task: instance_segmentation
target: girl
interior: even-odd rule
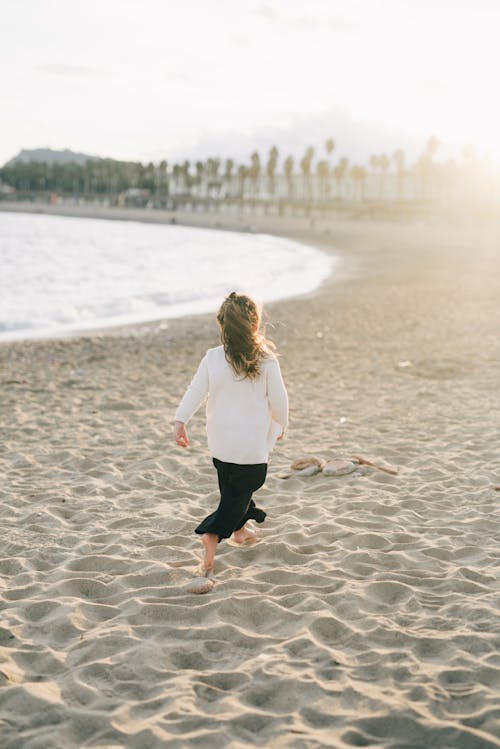
[[[264,521],[266,513],[255,505],[251,495],[263,485],[266,477],[268,457],[276,440],[282,438],[288,423],[288,399],[278,361],[272,352],[273,346],[260,331],[261,316],[257,304],[247,296],[233,292],[222,303],[217,316],[220,328],[222,345],[207,351],[175,414],[174,435],[178,445],[186,448],[189,444],[185,426],[207,395],[206,420],[208,444],[218,476],[220,502],[215,512],[206,517],[194,531],[201,536],[205,551],[201,571],[207,577],[213,570],[215,553],[218,543],[223,539],[230,539],[235,546],[258,541],[255,532],[245,527],[247,520],[252,519],[259,523]]]

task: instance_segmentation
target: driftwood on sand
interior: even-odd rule
[[[398,471],[395,467],[384,464],[385,465],[378,464],[360,456],[354,456],[350,459],[356,462],[361,465],[366,465],[388,473],[393,475],[397,475]]]
[[[357,455],[349,458],[336,458],[328,460],[323,459],[316,456],[308,456],[299,458],[293,461],[289,469],[279,472],[278,477],[284,479],[294,476],[311,476],[321,472],[325,475],[330,476],[341,476],[353,473],[359,469],[359,466],[367,466],[394,475],[398,475],[398,469],[390,465],[377,463],[362,456]]]
[[[302,470],[307,467],[315,465],[319,467],[321,471],[326,463],[324,459],[319,458],[315,456],[306,457],[297,459],[293,461],[290,467],[294,470]]]

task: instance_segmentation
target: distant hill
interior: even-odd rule
[[[48,148],[39,148],[37,149],[23,149],[14,157],[5,163],[4,167],[12,166],[20,162],[42,162],[63,164],[68,163],[84,164],[88,160],[99,160],[99,157],[94,156],[87,154],[75,152],[68,149],[60,150],[55,150]]]

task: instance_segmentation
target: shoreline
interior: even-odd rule
[[[76,749],[82,745],[182,749],[192,735],[208,749],[278,744],[283,749],[361,745],[397,749],[408,744],[499,749],[498,542],[500,538],[498,445],[500,361],[500,260],[497,236],[493,230],[334,222],[328,235],[310,231],[308,242],[320,241],[342,253],[346,266],[309,295],[266,304],[291,405],[288,438],[274,450],[257,504],[268,513],[259,544],[244,550],[220,544],[212,589],[204,596],[190,593],[201,549],[193,528],[217,505],[217,483],[207,450],[202,408],[188,425],[190,449],[175,447],[170,429],[175,409],[205,350],[219,343],[214,315],[193,316],[76,337],[6,343],[0,347],[1,529],[5,543],[0,594],[4,659],[0,684],[7,698],[0,712],[7,749],[38,747],[43,739],[55,749]],[[397,476],[370,469],[343,476],[278,476],[295,458],[313,454],[325,459],[358,455],[397,467]]]
[[[361,268],[372,261],[372,252],[363,245],[366,236],[368,248],[372,242],[372,236],[381,240],[388,236],[393,241],[402,234],[413,232],[424,241],[434,233],[447,237],[447,242],[458,247],[473,244],[478,223],[472,222],[465,227],[457,224],[443,226],[419,220],[409,223],[405,222],[337,219],[332,217],[309,218],[305,216],[284,217],[263,215],[244,215],[236,216],[223,213],[212,214],[135,208],[125,208],[94,206],[60,205],[55,206],[24,202],[20,203],[0,201],[0,211],[108,220],[130,221],[255,234],[260,233],[284,238],[303,243],[339,260],[336,277],[340,282],[352,279],[361,272]],[[170,322],[179,318],[160,318],[140,323],[128,323],[85,329],[54,337],[53,339],[111,333],[116,330],[119,334],[129,326],[135,330],[148,329],[150,325]],[[482,234],[500,233],[500,227],[494,222],[483,227]],[[314,290],[298,297],[314,295],[328,281],[325,280]],[[210,316],[211,312],[182,316],[182,318]],[[51,340],[52,336],[19,340]],[[16,342],[15,341],[0,341],[0,345]],[[270,305],[278,304],[284,300],[271,301]]]
[[[262,234],[291,240],[320,251],[337,261],[341,259],[339,254],[318,235],[312,240],[309,225],[310,219],[296,219],[291,226],[285,222],[276,222],[266,217],[257,217],[257,222],[251,225],[245,222],[244,217],[222,216],[212,220],[206,216],[193,216],[187,212],[183,213],[142,209],[107,208],[82,206],[55,206],[24,203],[18,204],[14,203],[0,202],[0,211],[6,212],[106,220],[131,221],[141,223],[149,223],[250,234]],[[52,340],[101,334],[119,332],[128,327],[139,329],[155,324],[167,323],[172,320],[187,317],[197,317],[201,315],[212,315],[212,311],[202,311],[164,316],[160,315],[142,320],[133,319],[117,322],[104,323],[88,326],[63,327],[59,330],[34,330],[32,334],[17,338],[15,331],[8,331],[5,337],[0,336],[0,345],[25,341]],[[310,296],[328,279],[321,279],[314,290],[290,294],[265,304],[274,304],[284,300]],[[342,275],[343,269],[337,268],[337,272]],[[329,235],[329,230],[325,226],[324,231]],[[335,271],[332,266],[329,276]]]
[[[173,211],[156,209],[109,207],[93,205],[79,205],[75,204],[49,205],[36,203],[0,201],[0,211],[102,219],[178,225],[201,228],[287,236],[288,232],[292,232],[295,236],[327,233],[331,223],[339,223],[331,217],[323,220],[301,216],[283,217],[271,215],[216,213],[200,213],[189,211]],[[356,223],[354,220],[345,223]]]

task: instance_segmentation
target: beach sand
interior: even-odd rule
[[[269,515],[259,530],[261,543],[245,549],[219,544],[213,588],[201,596],[190,593],[202,546],[192,530],[217,504],[216,476],[206,449],[202,408],[189,425],[191,449],[181,450],[170,437],[174,410],[206,348],[219,343],[214,316],[202,316],[97,332],[77,337],[0,345],[1,472],[0,733],[2,749],[152,749],[268,747],[284,748],[484,749],[500,746],[499,506],[500,466],[500,258],[498,234],[492,229],[341,223],[311,227],[305,219],[287,223],[253,218],[253,225],[309,240],[340,257],[336,273],[314,293],[267,306],[292,407],[288,438],[273,453],[267,482],[255,497]],[[368,468],[346,476],[277,477],[296,458],[307,455],[329,458],[359,455],[398,467],[397,476]]]

